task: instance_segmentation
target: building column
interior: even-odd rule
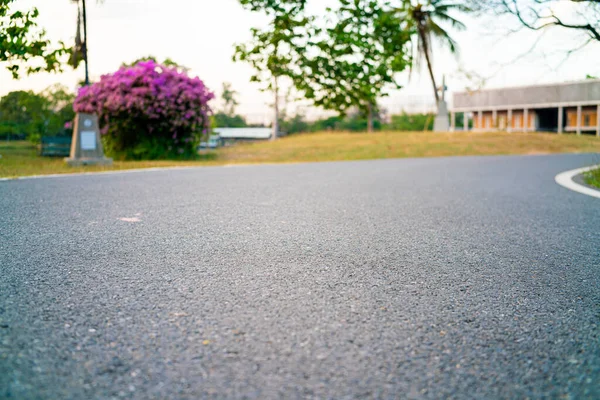
[[[558,111],[558,127],[557,132],[558,134],[562,134],[563,133],[564,121],[563,122],[564,114],[564,110],[562,106],[559,106]]]
[[[481,111],[478,111],[478,126],[480,131],[482,131],[484,130],[483,123],[483,111],[479,110]]]
[[[497,115],[497,110],[493,110],[492,115],[492,126],[493,130],[497,130],[498,126]]]
[[[600,105],[598,105],[597,108],[597,129],[596,133],[597,137],[600,137]]]
[[[577,112],[576,131],[577,135],[581,135],[582,114],[582,107],[583,106],[579,105],[577,107]]]
[[[508,133],[512,133],[512,128],[513,120],[512,122],[513,117],[512,113],[512,109],[509,109],[507,113],[507,131]]]
[[[527,132],[529,128],[529,111],[528,109],[524,109],[523,120],[522,124],[523,128],[523,132]]]
[[[468,132],[469,130],[469,116],[468,112],[464,112],[463,115],[463,127],[465,132]]]
[[[454,111],[451,111],[451,120],[450,131],[453,132],[455,131],[456,123],[456,115]]]

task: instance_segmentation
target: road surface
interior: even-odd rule
[[[96,175],[0,182],[0,398],[51,399],[348,398],[600,398],[600,200],[563,189],[554,182],[556,173],[598,162],[598,155],[557,155],[386,160],[333,163],[212,168]]]

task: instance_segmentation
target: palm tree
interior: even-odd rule
[[[438,40],[447,47],[452,54],[458,54],[458,45],[445,29],[440,24],[448,24],[453,28],[460,31],[466,28],[464,24],[450,15],[453,11],[464,12],[469,12],[473,10],[463,3],[446,0],[402,0],[403,4],[397,11],[401,13],[407,20],[410,28],[414,29],[416,36],[416,44],[415,65],[418,69],[422,60],[425,59],[427,66],[433,85],[436,104],[439,103],[440,98],[433,71],[432,54],[432,43],[434,38]]]

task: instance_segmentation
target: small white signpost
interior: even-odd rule
[[[92,165],[111,165],[113,160],[109,158],[104,157],[103,147],[100,138],[98,119],[97,115],[91,114],[78,113],[75,120],[70,157],[64,160],[71,166]]]

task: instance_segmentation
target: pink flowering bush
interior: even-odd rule
[[[208,102],[215,97],[199,78],[191,78],[185,72],[150,61],[145,61],[130,67],[123,67],[113,74],[103,75],[98,83],[81,88],[74,103],[75,112],[95,113],[99,115],[102,135],[106,151],[114,157],[125,159],[192,158],[196,156],[196,149],[201,137],[209,128],[211,111]]]

